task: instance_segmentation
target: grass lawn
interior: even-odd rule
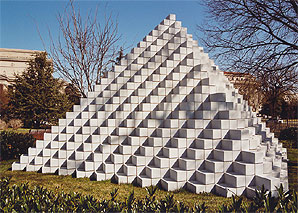
[[[11,128],[7,128],[6,131],[13,131],[19,133],[25,133],[23,134],[28,133],[30,132],[30,129],[24,128],[20,128],[16,130],[15,130]],[[4,130],[0,130],[0,132],[2,131]]]
[[[44,174],[33,172],[14,171],[10,171],[11,165],[15,160],[11,160],[9,161],[2,161],[0,167],[0,177],[5,176],[11,177],[11,184],[18,184],[22,183],[27,182],[32,186],[40,185],[54,191],[57,190],[62,190],[65,192],[77,192],[81,193],[85,195],[92,195],[98,199],[110,199],[110,192],[115,188],[119,188],[117,199],[124,201],[132,190],[134,190],[135,196],[137,198],[144,198],[146,195],[146,190],[143,188],[134,186],[131,184],[114,184],[109,181],[91,181],[87,178],[73,178],[70,176],[62,176],[50,174]],[[192,207],[196,203],[201,203],[206,202],[209,211],[215,211],[223,204],[228,204],[231,202],[231,198],[226,198],[214,195],[210,193],[196,194],[183,190],[176,191],[172,192],[168,192],[159,189],[156,194],[157,199],[162,199],[167,194],[174,194],[174,198],[179,201],[182,201],[186,204]]]
[[[136,198],[145,198],[146,192],[144,188],[134,186],[130,184],[114,184],[109,181],[91,181],[87,178],[73,178],[70,176],[62,176],[50,174],[44,174],[33,172],[14,171],[10,171],[11,165],[15,160],[0,161],[0,177],[5,176],[11,177],[11,184],[19,184],[23,182],[28,182],[32,186],[40,185],[54,191],[57,190],[62,190],[65,192],[77,192],[86,195],[92,195],[98,199],[110,199],[110,192],[115,188],[119,188],[119,193],[117,198],[120,200],[124,200],[133,189]],[[196,194],[183,190],[172,192],[168,192],[159,189],[157,193],[157,199],[161,199],[167,194],[174,194],[174,198],[179,201],[183,201],[186,205],[192,206],[196,203],[201,203],[206,202],[209,211],[215,211],[223,204],[227,204],[231,202],[231,198],[225,198],[208,193]],[[298,149],[288,149],[288,155],[289,161],[288,165],[290,189],[294,189],[298,192]]]
[[[288,160],[289,158],[288,167],[289,184],[289,188],[291,189],[295,189],[298,193],[298,149],[288,149]]]

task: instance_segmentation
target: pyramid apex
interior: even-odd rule
[[[176,19],[176,15],[174,14],[170,14],[165,18],[167,19],[175,21]]]

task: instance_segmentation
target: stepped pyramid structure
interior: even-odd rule
[[[232,194],[254,196],[254,190],[264,185],[266,189],[276,192],[275,186],[283,184],[285,189],[288,188],[286,151],[256,114],[229,81],[192,37],[172,13],[165,19],[130,52],[102,81],[100,85],[95,86],[94,92],[89,92],[87,98],[81,98],[80,105],[75,105],[72,112],[68,112],[65,119],[59,119],[59,126],[52,126],[51,133],[45,133],[44,140],[37,140],[35,148],[29,148],[27,155],[22,155],[19,162],[13,164],[12,170],[40,171],[44,173],[57,173],[61,175],[75,174],[76,177],[89,177],[95,180],[105,180],[113,178],[117,183],[135,183],[142,187],[159,184],[166,190],[176,190],[183,187],[193,192],[212,192],[225,196],[231,196]]]

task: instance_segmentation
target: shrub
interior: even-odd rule
[[[51,191],[40,186],[35,186],[34,188],[30,188],[28,183],[24,183],[18,186],[17,185],[9,186],[10,179],[6,177],[0,178],[0,212],[75,212],[206,212],[208,209],[205,203],[197,204],[193,207],[186,206],[184,202],[175,200],[172,195],[169,194],[160,200],[155,199],[156,187],[148,187],[146,197],[142,199],[138,199],[134,197],[134,192],[130,193],[126,200],[122,202],[116,199],[119,190],[115,189],[110,193],[110,199],[97,200],[93,196],[76,193],[66,193],[62,191]],[[284,192],[282,186],[276,190],[278,190],[278,197],[272,197],[271,193],[265,190],[257,191],[256,194],[256,198],[248,205],[244,202],[242,197],[233,196],[231,205],[222,205],[216,212],[260,212],[265,210],[267,212],[297,212],[297,192],[293,191]]]
[[[0,130],[5,130],[7,127],[7,125],[5,121],[0,119]]]
[[[8,126],[14,129],[15,130],[22,127],[23,126],[23,122],[19,119],[13,119],[8,122]]]
[[[1,154],[1,160],[13,159],[17,158],[22,154],[26,153],[28,148],[33,146],[35,142],[35,140],[32,135],[28,133],[24,134],[22,133],[18,133],[11,131],[2,131],[0,134]]]
[[[298,148],[297,136],[298,128],[296,127],[291,127],[286,129],[285,129],[280,132],[279,140],[286,140],[290,142],[291,146],[291,147],[288,148]]]

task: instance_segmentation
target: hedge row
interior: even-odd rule
[[[279,136],[279,140],[285,140],[286,142],[286,148],[298,148],[298,128],[296,127],[291,127],[286,129],[285,129],[280,132]]]
[[[27,153],[29,147],[31,147],[34,145],[35,141],[34,137],[28,133],[25,134],[12,131],[1,131],[0,133],[0,137],[1,151],[0,160],[4,160],[13,159],[19,158],[21,154],[23,154]]]
[[[155,194],[157,187],[146,187],[147,194],[144,199],[136,199],[133,192],[122,202],[117,200],[118,189],[114,189],[110,194],[110,199],[97,201],[93,196],[85,196],[75,193],[54,192],[38,186],[32,189],[30,188],[28,183],[18,185],[9,186],[10,178],[4,177],[0,181],[0,212],[85,212],[204,212],[209,210],[204,203],[195,205],[194,207],[188,207],[183,202],[179,202],[174,199],[172,195],[168,195],[164,198],[160,200],[156,199]],[[271,196],[271,193],[263,189],[256,192],[256,196],[250,204],[243,202],[243,197],[233,197],[231,205],[223,205],[216,211],[223,212],[230,212],[234,211],[239,212],[249,212],[262,211],[271,212],[276,211],[281,212],[297,212],[297,207],[298,205],[296,192],[283,192],[282,185],[278,190],[280,195],[276,198]]]

